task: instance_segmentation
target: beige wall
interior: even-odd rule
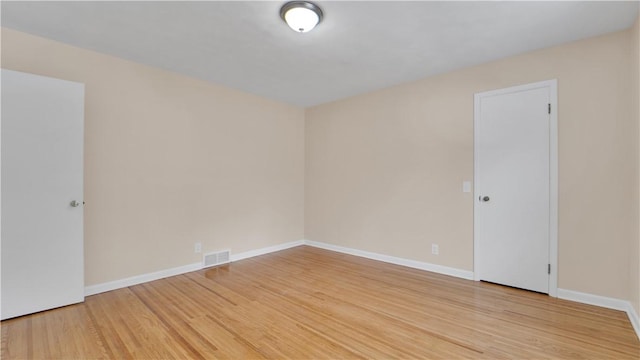
[[[630,259],[630,299],[637,313],[640,314],[640,220],[638,216],[638,210],[640,206],[640,132],[636,140],[636,172],[635,176],[636,186],[635,192],[636,206],[635,210],[636,222],[636,230],[629,253]],[[632,72],[633,76],[631,78],[633,82],[632,95],[636,131],[640,131],[640,15],[631,30],[632,52]]]
[[[473,180],[473,93],[556,78],[559,90],[559,288],[629,300],[631,241],[637,233],[637,198],[630,197],[637,189],[637,120],[633,119],[630,75],[631,61],[631,31],[625,31],[542,50],[307,109],[306,130],[305,238],[313,240],[468,270],[473,270],[473,195],[461,192],[462,180]],[[431,255],[431,243],[440,244],[440,256]]]
[[[90,285],[198,262],[202,258],[194,253],[194,243],[201,240],[204,251],[230,249],[235,253],[302,239],[303,235],[304,171],[304,113],[301,109],[138,64],[7,29],[2,29],[2,67],[84,83],[86,87],[85,140],[85,254],[86,284]]]
[[[201,258],[193,253],[193,243],[202,240],[205,252],[229,248],[235,253],[305,238],[468,270],[473,269],[473,195],[461,193],[461,181],[473,179],[473,93],[552,78],[559,79],[560,233],[559,287],[567,289],[631,300],[640,311],[638,288],[640,248],[638,212],[639,163],[638,24],[632,30],[594,38],[481,65],[325,105],[303,110],[179,75],[2,28],[2,67],[86,83],[85,158],[85,235],[86,285],[91,285],[196,262]],[[440,244],[440,256],[429,253],[432,242]]]

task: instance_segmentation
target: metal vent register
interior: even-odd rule
[[[209,253],[203,255],[203,268],[224,264],[230,262],[230,250],[224,250],[224,251]]]

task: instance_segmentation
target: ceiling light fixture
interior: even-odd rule
[[[292,1],[285,4],[281,7],[280,14],[281,17],[294,31],[303,33],[311,30],[323,19],[323,12],[318,6],[308,1]]]

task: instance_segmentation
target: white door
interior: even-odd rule
[[[475,101],[475,181],[474,234],[475,259],[474,270],[477,279],[550,294],[550,272],[552,268],[552,233],[556,229],[550,218],[555,215],[555,201],[551,200],[555,196],[555,159],[555,138],[551,110],[555,107],[556,81],[550,81],[476,94]]]
[[[83,149],[84,85],[77,83],[2,69],[1,75],[1,244],[1,318],[5,319],[84,301],[83,242]]]

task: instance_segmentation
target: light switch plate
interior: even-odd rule
[[[465,193],[470,193],[471,191],[471,182],[469,181],[463,181],[462,191]]]

